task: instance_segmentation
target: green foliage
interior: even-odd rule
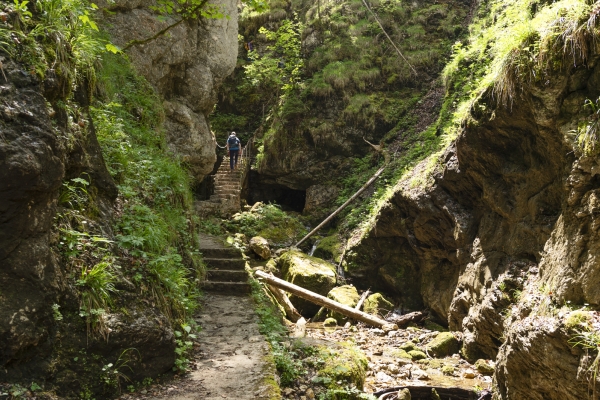
[[[190,185],[190,177],[179,161],[166,151],[166,146],[161,127],[164,115],[159,98],[149,84],[142,78],[135,74],[123,56],[107,54],[104,58],[99,84],[104,94],[104,100],[95,104],[92,111],[97,130],[97,135],[111,174],[118,184],[123,204],[123,210],[116,224],[116,241],[120,249],[127,255],[134,257],[133,265],[129,272],[145,293],[151,296],[162,312],[178,325],[185,323],[197,305],[198,285],[205,271],[196,245],[195,227],[198,221],[193,212]]]
[[[78,85],[87,84],[92,89],[95,82],[97,64],[102,53],[114,45],[99,37],[97,25],[94,21],[94,15],[98,7],[86,0],[41,0],[34,2],[33,6],[27,1],[14,0],[8,10],[14,10],[13,28],[10,32],[11,38],[7,29],[0,27],[0,47],[18,61],[25,64],[31,73],[43,78],[48,72],[54,74],[61,80],[62,90],[68,93]]]
[[[248,237],[261,236],[269,240],[273,245],[282,247],[290,245],[294,243],[307,233],[306,228],[295,214],[283,212],[277,205],[271,204],[256,207],[253,212],[243,212],[238,214],[225,224],[228,230],[242,233]]]
[[[176,357],[175,366],[173,367],[173,371],[186,373],[188,371],[190,362],[189,357],[188,359],[190,353],[193,348],[193,339],[196,339],[196,335],[192,333],[192,326],[185,324],[181,324],[182,331],[178,330],[175,331],[176,353]]]
[[[58,322],[58,321],[62,321],[63,317],[60,311],[60,305],[56,304],[54,304],[52,305],[52,309],[53,319]]]
[[[284,20],[276,31],[271,31],[263,27],[259,28],[259,33],[265,36],[273,44],[268,46],[263,54],[253,51],[248,55],[253,61],[244,66],[246,80],[246,84],[263,91],[268,90],[275,90],[284,94],[290,94],[299,84],[303,68],[303,59],[301,55],[301,34],[303,27],[301,21],[295,20]]]
[[[591,115],[585,120],[579,123],[577,131],[575,132],[577,135],[576,139],[580,152],[588,156],[597,154],[600,149],[598,146],[600,139],[600,127],[599,123],[600,111],[600,97],[594,102],[589,99],[585,99],[584,108],[588,108],[591,112]]]
[[[265,294],[260,283],[254,279],[250,280],[252,288],[252,297],[256,306],[256,312],[259,317],[259,327],[260,333],[264,335],[270,344],[276,367],[280,377],[280,384],[284,387],[291,386],[295,379],[303,374],[302,364],[295,358],[297,354],[295,349],[284,341],[288,331],[282,323],[282,316],[277,308]]]
[[[85,318],[88,332],[94,334],[98,333],[108,340],[109,331],[105,321],[105,316],[112,302],[112,297],[117,291],[114,285],[117,279],[114,269],[119,268],[113,265],[114,259],[107,259],[89,268],[82,267],[81,275],[76,284],[80,287],[81,291],[80,310],[80,316]]]

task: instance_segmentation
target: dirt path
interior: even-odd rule
[[[259,332],[258,321],[251,298],[247,296],[233,296],[213,294],[207,294],[202,301],[203,307],[195,319],[203,329],[198,336],[192,361],[192,371],[181,378],[172,380],[162,384],[155,384],[137,393],[122,395],[121,399],[136,399],[152,400],[161,399],[184,400],[208,400],[241,399],[273,400],[281,398],[278,387],[275,383],[275,370],[267,342]]]
[[[239,250],[227,246],[217,239],[209,236],[201,236],[200,246],[209,268],[209,278],[218,280],[205,282],[206,293],[201,302],[201,306],[195,318],[201,330],[195,341],[194,353],[191,357],[191,372],[180,378],[161,384],[155,384],[136,393],[121,396],[122,399],[149,400],[163,399],[182,400],[207,400],[240,399],[273,400],[282,399],[276,380],[276,372],[268,344],[259,331],[258,319],[252,299],[247,293],[249,289],[242,256]]]

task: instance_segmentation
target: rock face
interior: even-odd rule
[[[186,21],[172,28],[167,33],[145,43],[133,46],[126,51],[136,68],[158,91],[163,98],[167,118],[165,125],[169,147],[187,164],[198,182],[211,172],[216,161],[215,140],[207,119],[217,99],[217,90],[221,82],[232,73],[236,63],[238,43],[237,2],[232,0],[219,0],[214,2],[228,18],[199,21]],[[123,48],[133,40],[146,40],[179,20],[170,16],[161,22],[145,2],[126,0],[109,1],[101,0],[97,4],[102,8],[115,12],[105,18],[114,43]]]
[[[15,64],[4,61],[4,70],[8,79],[0,89],[5,104],[19,105],[15,107],[3,106],[0,112],[0,227],[0,365],[3,372],[7,364],[16,360],[31,358],[34,347],[43,348],[47,342],[51,321],[51,305],[55,302],[61,273],[56,259],[50,251],[50,231],[55,213],[59,189],[65,174],[65,158],[67,150],[55,132],[38,81]]]
[[[539,318],[531,317],[524,320],[509,331],[507,339],[498,356],[495,379],[499,393],[497,398],[508,399],[516,399],[523,398],[535,400],[584,399],[588,398],[588,385],[585,378],[585,372],[590,366],[590,360],[583,356],[581,349],[572,346],[568,341],[570,337],[560,326],[556,319]]]
[[[335,266],[317,258],[308,256],[298,251],[290,251],[285,253],[279,258],[278,265],[285,280],[311,291],[325,296],[335,286],[336,280]],[[319,310],[319,306],[308,301],[291,295],[290,300],[300,313],[313,315]]]
[[[84,364],[74,364],[72,358],[60,357],[75,348],[77,352],[83,348],[112,360],[118,359],[124,349],[135,348],[137,357],[129,362],[129,378],[138,379],[161,374],[172,368],[175,358],[175,343],[173,333],[166,318],[141,303],[126,316],[119,314],[110,315],[107,323],[112,330],[109,342],[86,337],[83,320],[78,316],[79,308],[78,293],[68,282],[58,248],[59,236],[54,228],[60,189],[64,181],[84,175],[90,184],[89,190],[95,193],[94,201],[101,229],[107,237],[112,237],[111,225],[113,204],[117,194],[117,188],[108,172],[91,122],[85,130],[67,124],[66,114],[61,114],[61,108],[47,108],[46,98],[53,98],[49,91],[59,82],[46,82],[42,85],[19,65],[5,60],[2,65],[8,79],[0,88],[4,101],[13,106],[0,109],[0,251],[0,381],[17,382],[25,378],[59,386],[59,390],[81,384],[83,374],[91,372],[78,370]],[[62,309],[66,319],[59,323],[53,314],[53,304],[69,304]],[[76,316],[77,321],[68,320],[67,315]],[[80,105],[83,113],[87,104],[83,101]],[[130,288],[123,288],[122,295]]]
[[[425,171],[422,164],[396,186],[394,195],[381,210],[373,227],[350,246],[347,255],[350,275],[375,288],[385,288],[400,294],[407,309],[426,305],[439,317],[447,320],[451,330],[464,332],[464,354],[474,361],[479,358],[494,359],[500,350],[496,375],[500,398],[584,399],[583,388],[575,389],[582,356],[572,348],[557,322],[541,325],[522,321],[532,309],[508,322],[502,314],[517,300],[500,286],[506,277],[513,291],[519,291],[522,281],[539,273],[540,285],[547,287],[556,305],[569,301],[576,304],[600,305],[599,224],[598,204],[600,164],[597,157],[585,157],[574,151],[572,133],[582,115],[584,99],[596,99],[600,94],[600,66],[596,54],[585,67],[573,68],[539,86],[531,87],[526,95],[516,100],[511,110],[496,108],[494,119],[480,118],[477,124],[467,124],[455,142],[441,157],[441,166],[434,171],[431,183],[419,186],[410,182]],[[564,391],[553,392],[552,378],[564,386]]]

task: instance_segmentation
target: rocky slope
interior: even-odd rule
[[[548,74],[540,81],[519,82],[525,89],[508,105],[496,104],[494,98],[498,92],[487,91],[471,109],[471,118],[465,121],[456,139],[436,161],[423,162],[401,180],[366,232],[354,237],[349,258],[351,275],[366,286],[384,287],[397,293],[407,308],[428,307],[454,331],[461,331],[464,336],[463,354],[469,359],[497,357],[498,367],[495,377],[496,398],[582,399],[588,397],[588,382],[597,378],[585,374],[594,356],[575,344],[576,331],[566,323],[574,308],[598,306],[598,265],[596,259],[596,203],[598,157],[583,155],[574,140],[573,130],[590,114],[583,107],[585,99],[596,99],[600,94],[597,83],[600,78],[597,48],[578,42],[587,50],[575,55],[570,65]],[[590,28],[583,40],[592,40],[597,9],[590,8],[586,18],[577,22]]]

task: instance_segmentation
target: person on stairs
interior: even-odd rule
[[[236,132],[231,132],[226,145],[228,153],[229,151],[230,161],[230,168],[232,172],[237,166],[238,159],[240,148],[241,142],[236,136]]]

